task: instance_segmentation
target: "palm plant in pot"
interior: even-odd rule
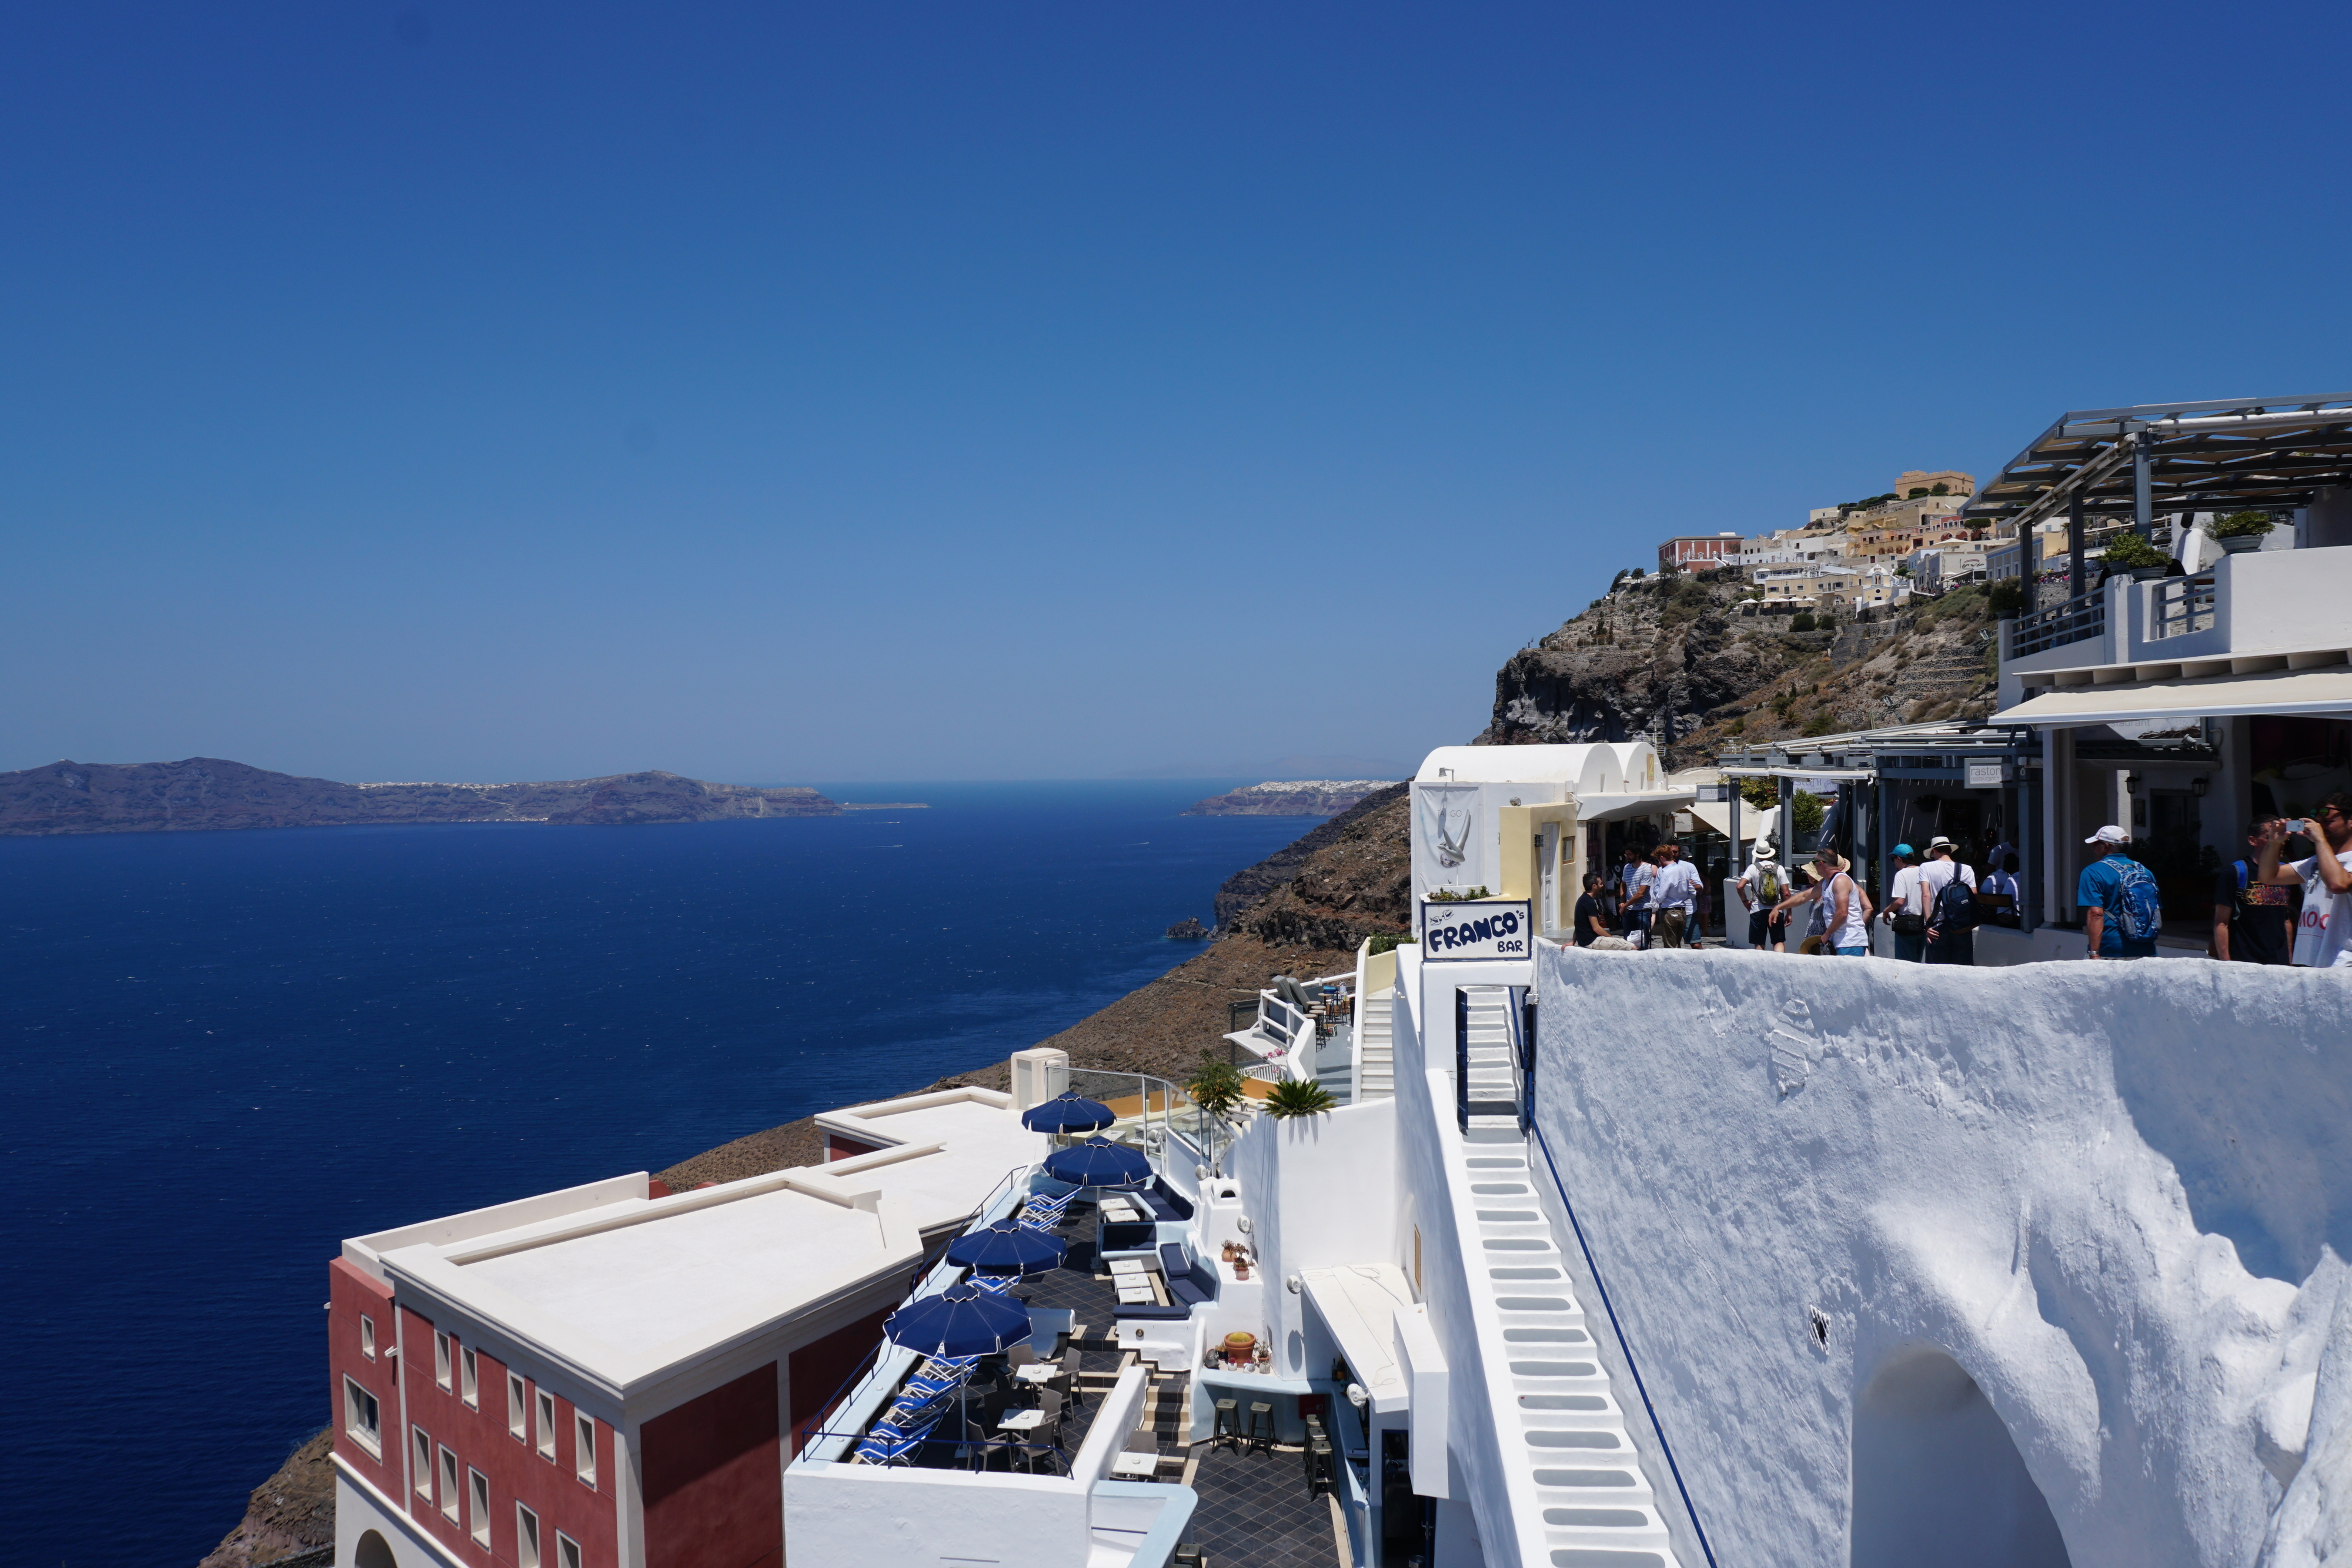
[[[2209,529],[2210,536],[2229,553],[2242,553],[2261,549],[2264,538],[2276,525],[2268,513],[2246,509],[2218,519]]]
[[[1328,1112],[1336,1107],[1336,1101],[1321,1085],[1310,1080],[1285,1080],[1275,1083],[1266,1096],[1265,1109],[1268,1114],[1279,1119],[1305,1117]]]
[[[2138,534],[2126,532],[2118,535],[2107,543],[2104,551],[2105,563],[2111,569],[2126,570],[2136,579],[2145,580],[2163,576],[2171,558]]]

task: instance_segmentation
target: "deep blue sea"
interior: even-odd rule
[[[1214,886],[1313,825],[1299,819],[1179,817],[1184,804],[1240,782],[819,786],[839,800],[925,800],[929,810],[617,830],[473,824],[0,840],[0,1145],[13,1176],[0,1223],[6,1365],[0,1372],[0,1557],[11,1563],[188,1568],[238,1521],[247,1491],[328,1416],[323,1273],[341,1238],[676,1160],[814,1111],[913,1088],[1034,1044],[1197,951],[1161,934],[1186,915],[1208,920]]]

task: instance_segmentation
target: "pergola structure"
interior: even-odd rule
[[[2126,517],[2145,536],[2158,515],[2186,512],[2278,511],[2307,507],[2322,488],[2352,485],[2352,392],[2137,406],[2065,413],[1961,507],[1961,516],[2013,525],[2017,537],[2063,512],[2069,520],[2070,598],[2084,592],[2085,518],[2093,517]]]

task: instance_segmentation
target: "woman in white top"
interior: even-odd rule
[[[1814,856],[1815,883],[1811,887],[1790,894],[1777,909],[1776,913],[1807,902],[1814,904],[1813,932],[1822,936],[1822,947],[1843,956],[1868,956],[1868,924],[1872,908],[1864,893],[1850,875],[1850,862],[1825,845]]]

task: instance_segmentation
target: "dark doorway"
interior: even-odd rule
[[[1851,1568],[2070,1568],[2066,1548],[2052,1512],[1998,1413],[1966,1371],[1939,1349],[1922,1345],[1900,1354],[1877,1371],[1854,1407],[1852,1448]]]
[[[1409,1433],[1391,1428],[1381,1433],[1381,1526],[1380,1568],[1428,1568],[1433,1553],[1434,1529],[1434,1502],[1413,1493],[1411,1478]]]

